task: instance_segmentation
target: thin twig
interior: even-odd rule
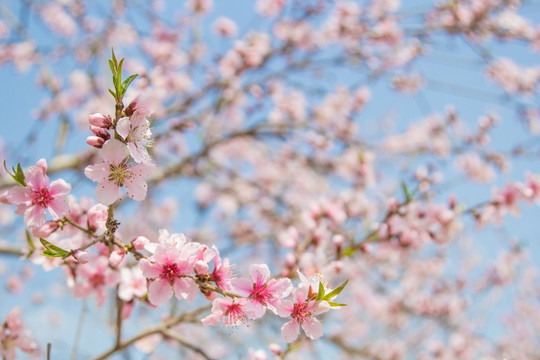
[[[208,360],[212,360],[214,358],[212,358],[204,352],[201,348],[194,345],[188,342],[176,333],[169,330],[162,330],[161,332],[163,335],[176,341],[185,347],[199,354],[203,357]]]

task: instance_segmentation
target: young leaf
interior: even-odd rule
[[[115,92],[114,92],[110,89],[107,90],[111,93],[110,94],[115,98],[115,101],[117,97],[116,96]]]
[[[347,306],[347,304],[338,303],[329,301],[327,301],[330,306],[333,307],[340,307]]]
[[[26,240],[30,248],[33,250],[35,249],[35,246],[30,234],[28,230],[26,230]]]
[[[131,83],[138,75],[139,74],[135,74],[128,77],[128,78],[123,81],[122,86],[122,94],[126,94],[125,93],[127,89]]]
[[[412,198],[410,193],[405,182],[403,181],[402,180],[401,185],[406,201],[408,202],[411,201]]]
[[[116,76],[117,73],[115,65],[112,60],[108,59],[110,60],[108,60],[111,71],[113,76]]]
[[[319,285],[318,292],[316,300],[322,300],[324,298],[325,294],[324,285],[323,287],[322,282],[319,282]]]
[[[355,248],[351,247],[346,249],[345,249],[343,253],[343,256],[347,257],[353,255],[356,250]]]
[[[326,295],[323,299],[325,300],[329,300],[340,294],[348,283],[348,278],[345,282],[335,289]]]
[[[59,257],[65,257],[69,255],[69,252],[60,248],[49,242],[41,238],[39,240],[46,249],[43,253],[44,254],[48,256]]]
[[[116,68],[117,68],[117,64],[118,64],[116,57],[115,56],[114,49],[112,46],[111,50],[112,54],[112,59],[114,63],[115,67]]]
[[[12,167],[12,169],[13,173],[11,173],[7,168],[5,159],[3,164],[6,171],[16,182],[23,186],[26,186],[25,177],[19,162],[17,165],[16,169]]]

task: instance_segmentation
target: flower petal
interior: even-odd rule
[[[51,182],[49,191],[50,195],[54,196],[55,197],[63,197],[68,195],[71,190],[71,185],[62,179],[58,179],[52,182]]]
[[[110,139],[103,145],[102,152],[103,159],[106,163],[113,164],[118,164],[122,162],[126,156],[126,148],[124,144],[120,141],[116,139]]]
[[[27,227],[30,228],[36,228],[41,226],[44,224],[46,216],[45,215],[44,209],[39,206],[35,205],[34,205],[27,208],[24,214],[24,221]]]
[[[29,202],[31,201],[31,191],[28,187],[17,186],[12,188],[7,191],[7,198],[9,202],[16,205]]]
[[[311,309],[312,314],[317,315],[324,313],[330,310],[331,308],[330,304],[326,301],[317,301],[315,305],[312,310]]]
[[[48,205],[48,209],[51,214],[54,218],[59,218],[61,217],[68,212],[69,208],[69,207],[63,198],[55,198],[54,200],[50,201]]]
[[[138,146],[135,142],[129,142],[127,145],[129,151],[135,162],[140,163],[149,160],[150,157],[146,148],[142,146]]]
[[[91,165],[87,166],[84,171],[85,174],[90,180],[99,182],[103,182],[107,180],[109,176],[111,171],[109,165],[105,163],[99,163],[101,164]]]
[[[147,185],[146,181],[142,178],[138,177],[133,177],[125,180],[125,185],[128,196],[137,201],[142,201],[146,197],[147,191]]]
[[[314,340],[320,338],[323,334],[323,327],[319,320],[313,317],[309,317],[303,320],[305,321],[302,323],[302,327],[305,333],[310,339]]]
[[[124,117],[120,119],[119,119],[116,125],[116,131],[124,140],[128,137],[131,126],[130,122],[129,117]]]
[[[253,284],[250,280],[243,278],[236,278],[232,280],[231,284],[236,292],[240,295],[246,297],[248,297],[252,292],[253,288]]]
[[[260,285],[264,284],[267,282],[270,277],[270,271],[267,265],[265,264],[252,264],[249,269],[250,277],[253,283]]]
[[[298,337],[299,333],[299,325],[296,321],[292,320],[292,321],[286,323],[282,326],[281,331],[281,335],[283,339],[286,343],[290,343],[294,341]]]
[[[180,300],[184,299],[188,302],[192,302],[198,294],[198,286],[193,280],[184,278],[179,278],[174,281],[174,290],[176,298]]]
[[[173,294],[172,288],[170,284],[165,280],[161,279],[157,279],[151,283],[149,287],[148,298],[153,305],[158,306],[170,300]]]
[[[285,300],[284,300],[277,304],[276,309],[277,312],[280,317],[289,317],[293,311],[294,307],[294,305],[291,301]]]
[[[96,188],[95,194],[98,201],[104,205],[108,206],[115,202],[120,196],[119,187],[114,183],[109,181],[99,182]]]
[[[162,272],[163,270],[161,266],[150,261],[151,260],[145,259],[141,259],[139,263],[139,266],[145,278],[155,278],[159,276]]]

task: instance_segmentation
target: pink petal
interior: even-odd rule
[[[135,177],[149,178],[155,171],[156,169],[156,165],[150,162],[146,162],[137,165],[131,168],[130,167],[130,172],[134,174]]]
[[[111,171],[109,165],[105,163],[101,163],[94,165],[90,165],[85,168],[84,172],[87,177],[93,181],[102,182],[107,181]]]
[[[317,301],[314,307],[312,308],[311,313],[315,315],[318,315],[326,312],[330,310],[331,308],[327,301]]]
[[[305,333],[310,339],[314,340],[320,338],[323,334],[323,327],[319,320],[313,317],[309,317],[303,320],[305,321],[302,323],[302,327]]]
[[[284,324],[281,329],[281,335],[283,339],[286,343],[290,343],[294,341],[298,337],[299,333],[299,324],[295,321],[294,320]]]
[[[237,278],[232,280],[232,285],[234,289],[238,294],[242,296],[247,297],[252,293],[253,288],[253,284],[250,280],[243,278]]]
[[[51,214],[54,218],[59,218],[61,217],[68,212],[69,208],[69,207],[63,198],[55,198],[54,200],[50,201],[48,205],[48,209]]]
[[[37,190],[48,186],[49,182],[48,177],[44,173],[43,168],[38,166],[32,166],[28,168],[28,169],[25,175],[25,181],[28,187],[34,190]]]
[[[198,286],[193,280],[185,278],[179,278],[174,281],[174,290],[176,298],[180,300],[184,299],[188,302],[192,302],[198,294],[199,290]]]
[[[146,196],[147,190],[147,186],[146,182],[143,178],[137,177],[133,177],[129,179],[126,179],[125,184],[127,191],[128,196],[137,201],[143,200]]]
[[[306,301],[308,293],[308,289],[305,287],[298,287],[294,292],[293,296],[295,304],[296,303],[302,303]]]
[[[103,160],[110,164],[118,164],[122,162],[126,156],[126,148],[124,144],[120,141],[116,139],[110,139],[103,145],[102,152]]]
[[[245,310],[246,314],[248,314],[249,318],[253,320],[256,319],[260,318],[264,315],[266,311],[266,307],[259,303],[254,301],[249,301],[245,306]]]
[[[221,320],[223,316],[223,313],[213,313],[202,319],[201,320],[202,323],[207,326],[214,326],[218,325]]]
[[[146,148],[142,147],[138,147],[136,143],[134,142],[129,142],[127,145],[129,151],[135,162],[140,163],[141,163],[149,159],[150,157]]]
[[[149,286],[148,299],[153,305],[158,306],[166,302],[171,299],[173,293],[171,285],[165,280],[161,279],[154,280]]]
[[[130,122],[129,117],[124,117],[118,120],[116,127],[116,131],[124,140],[128,137],[131,126]]]
[[[276,309],[277,312],[280,317],[290,317],[291,313],[292,313],[294,308],[294,304],[290,301],[286,300],[284,300],[277,304]]]
[[[161,244],[157,246],[154,255],[155,260],[158,264],[165,265],[175,264],[179,262],[180,258],[180,251],[175,247],[169,244]]]
[[[270,277],[270,271],[267,265],[265,264],[252,264],[249,269],[251,281],[256,284],[261,285],[266,283]]]
[[[98,201],[104,205],[108,206],[115,202],[120,196],[119,187],[114,183],[109,181],[99,182],[96,188],[95,194]]]
[[[270,291],[280,297],[287,297],[291,292],[293,288],[293,286],[291,280],[287,278],[279,278],[281,279],[277,279],[270,282],[268,287]]]
[[[139,263],[139,266],[142,271],[143,275],[147,278],[154,278],[158,277],[162,273],[163,269],[160,265],[153,263],[147,259],[141,259]]]
[[[20,186],[17,186],[12,188],[7,191],[7,198],[10,203],[18,205],[19,204],[29,202],[31,201],[31,192],[32,192],[29,188]]]
[[[27,227],[32,228],[36,228],[41,226],[44,224],[46,216],[45,215],[44,209],[39,206],[35,205],[27,208],[24,214],[24,221]]]
[[[57,197],[63,197],[67,195],[68,195],[71,190],[71,185],[62,179],[58,179],[52,182],[51,181],[49,192],[52,196]]]

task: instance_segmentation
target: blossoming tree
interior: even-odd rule
[[[540,67],[535,66],[540,48],[539,8],[535,4],[513,0],[398,1],[256,0],[250,10],[240,1],[189,0],[182,4],[156,0],[147,2],[59,0],[0,4],[0,77],[11,91],[5,95],[0,178],[0,268],[4,288],[0,305],[0,357],[5,358],[78,358],[301,359],[323,358],[378,359],[532,359],[540,356],[540,289],[536,221],[540,196],[538,83]]]

